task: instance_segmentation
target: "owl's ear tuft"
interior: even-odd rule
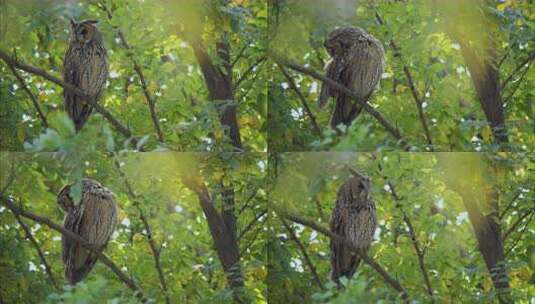
[[[92,19],[88,20],[85,20],[84,23],[92,24],[94,25],[99,23],[99,21],[97,20]]]
[[[75,20],[71,18],[70,21],[71,27],[74,29],[75,28],[77,24]]]

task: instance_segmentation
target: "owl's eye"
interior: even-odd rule
[[[79,32],[83,35],[86,35],[88,31],[86,30],[88,29],[84,28]]]

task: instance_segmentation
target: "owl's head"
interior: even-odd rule
[[[74,203],[71,197],[70,196],[70,185],[65,185],[60,191],[57,196],[57,202],[62,209],[66,212],[68,212],[74,207]]]
[[[358,171],[351,170],[352,176],[347,182],[351,190],[351,195],[353,200],[358,199],[355,201],[362,202],[366,201],[369,197],[371,189],[371,182],[370,178],[357,172]]]
[[[86,44],[93,40],[101,40],[101,35],[99,31],[95,25],[99,22],[96,20],[85,20],[78,22],[72,19],[70,20],[71,26],[71,41],[76,42],[82,44]]]
[[[351,48],[358,39],[366,35],[365,31],[357,27],[341,27],[343,28],[338,28],[329,33],[327,38],[324,43],[324,46],[331,57],[333,57],[342,54],[347,50]]]

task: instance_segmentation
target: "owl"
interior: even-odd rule
[[[367,177],[354,172],[352,176],[338,189],[335,206],[331,215],[330,224],[331,231],[347,239],[362,253],[366,253],[371,244],[375,230],[377,221],[375,204],[371,197],[370,191],[370,179]],[[360,262],[360,258],[345,246],[335,241],[331,241],[331,278],[334,282],[339,283],[339,278],[344,276],[350,279],[355,272]]]
[[[324,46],[332,59],[325,65],[325,73],[327,77],[345,86],[354,92],[360,100],[367,101],[379,83],[385,67],[385,59],[384,50],[381,42],[360,28],[354,27],[346,27],[333,30],[325,41]],[[320,93],[318,99],[318,107],[323,108],[330,97],[335,98],[336,102],[330,121],[331,127],[335,129],[340,124],[347,126],[360,114],[363,107],[351,98],[333,88],[328,84],[324,82],[321,87]]]
[[[68,185],[62,188],[57,197],[57,201],[61,208],[65,211],[64,226],[67,230],[71,231],[101,250],[105,248],[115,228],[117,220],[117,207],[113,193],[98,182],[91,179],[82,179],[81,184],[81,201],[76,205],[70,195],[71,185]],[[65,269],[65,277],[68,282],[73,285],[84,279],[92,269],[97,260],[97,255],[85,249],[77,242],[62,235],[62,258]]]
[[[64,81],[77,87],[93,98],[97,103],[102,94],[108,75],[107,51],[104,45],[101,32],[97,29],[96,25],[99,21],[91,20],[85,20],[78,23],[71,19],[71,31],[68,48],[65,55],[63,65],[64,71],[63,75]],[[92,111],[91,105],[71,91],[64,90],[64,105],[65,109],[75,126],[76,132],[80,131],[83,126],[87,121]]]

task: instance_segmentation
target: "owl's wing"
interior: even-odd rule
[[[77,87],[79,86],[79,72],[73,60],[74,55],[71,47],[69,47],[65,55],[63,63],[63,77],[64,81]],[[74,116],[74,106],[76,102],[76,95],[68,90],[64,90],[64,106],[66,111],[72,119]]]
[[[329,61],[325,67],[325,76],[329,78],[338,83],[344,84],[342,81],[341,76],[344,69],[344,62],[339,58],[334,58]],[[328,101],[329,97],[335,97],[338,95],[336,90],[326,83],[327,82],[322,82],[317,104],[320,109],[324,107]]]
[[[65,276],[70,283],[74,284],[80,281],[85,276],[81,276],[79,270],[87,259],[88,252],[75,241],[65,236],[62,236],[62,242],[63,246],[62,257],[65,267]],[[79,235],[82,223],[83,213],[83,209],[76,205],[66,216],[64,222],[64,227],[68,230]]]
[[[331,278],[334,282],[338,282],[340,277],[347,276],[345,277],[351,278],[359,261],[355,255],[343,245],[337,242],[331,240],[330,247],[331,245]],[[343,237],[347,237],[345,234],[345,220],[343,217],[343,211],[336,207],[335,208],[331,217],[330,228],[332,232]]]
[[[370,36],[359,41],[353,49],[348,60],[349,69],[345,70],[343,77],[353,91],[362,99],[367,100],[378,85],[384,69],[384,51],[380,42],[376,39]]]

